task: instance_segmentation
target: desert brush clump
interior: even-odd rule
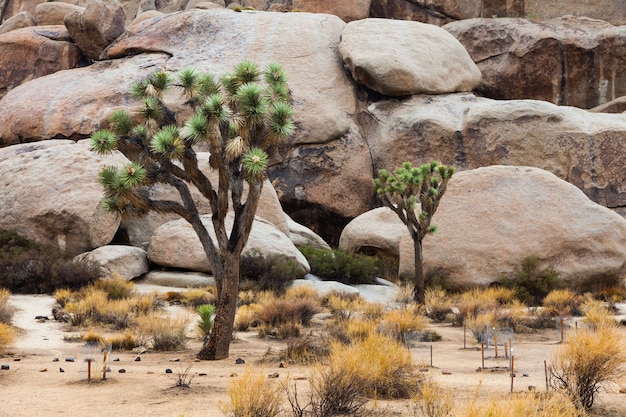
[[[148,346],[155,350],[162,351],[172,351],[184,348],[187,340],[187,329],[191,321],[191,317],[185,317],[181,316],[175,317],[152,314],[152,315],[143,316],[138,318],[137,330],[138,338],[142,346]]]
[[[589,410],[593,405],[599,392],[620,381],[625,376],[623,367],[626,362],[626,349],[622,337],[614,323],[605,322],[598,326],[580,329],[568,337],[565,343],[553,354],[548,368],[550,387],[571,399],[577,409],[582,410]]]
[[[278,293],[284,292],[291,282],[296,279],[303,277],[305,273],[304,268],[295,260],[282,258],[272,259],[258,255],[252,256],[242,257],[240,272],[241,281],[250,281],[255,290],[269,290]]]
[[[104,291],[107,295],[108,299],[115,300],[129,298],[135,293],[135,286],[133,282],[125,279],[117,273],[113,273],[111,277],[103,278],[93,283],[94,288]]]
[[[545,395],[537,395],[534,393],[521,393],[502,398],[492,398],[484,399],[472,398],[466,406],[453,414],[456,417],[481,417],[485,416],[494,417],[583,417],[584,415],[572,405],[568,398],[556,393],[549,393]]]
[[[4,323],[0,323],[0,351],[6,348],[11,345],[15,338],[15,330],[9,325]]]
[[[297,363],[309,365],[319,362],[328,357],[330,353],[330,346],[327,339],[320,334],[315,334],[311,333],[298,337],[287,339],[286,344],[286,348],[280,351],[278,355],[278,359],[292,363]]]
[[[411,401],[410,408],[414,417],[451,417],[454,409],[454,405],[451,391],[443,387],[436,382],[428,380],[419,385],[418,392],[411,397]]]
[[[351,293],[343,291],[337,291],[333,290],[324,295],[321,300],[322,306],[329,310],[335,320],[339,321],[343,320],[347,320],[356,315],[361,309],[364,304],[364,300],[356,293]]]
[[[357,380],[364,384],[363,394],[372,398],[410,398],[417,390],[421,379],[415,370],[409,350],[394,340],[381,334],[373,333],[363,340],[355,341],[348,345],[338,342],[332,342],[331,351],[328,361],[329,368],[336,372],[345,373],[346,378]]]
[[[443,322],[449,319],[449,318],[453,313],[453,306],[454,306],[452,298],[447,294],[446,290],[439,287],[428,287],[425,291],[425,299],[426,315],[434,321],[437,322]]]
[[[0,323],[3,323],[7,325],[11,324],[15,310],[15,308],[9,303],[10,291],[7,289],[0,288]]]
[[[304,246],[298,248],[307,259],[311,269],[311,274],[315,275],[324,280],[337,281],[346,284],[370,284],[374,283],[376,278],[382,274],[379,265],[380,259],[377,257],[346,251],[342,249],[321,249],[310,246]]]
[[[580,316],[582,312],[581,309],[581,305],[583,301],[583,297],[568,289],[560,289],[558,290],[553,290],[544,297],[543,302],[543,306],[546,314],[549,314],[553,316]]]
[[[274,417],[279,416],[282,411],[281,403],[283,390],[280,385],[267,378],[266,374],[261,370],[254,370],[251,368],[246,368],[241,377],[234,380],[230,383],[228,388],[229,402],[220,407],[227,416],[238,417]]]
[[[261,296],[258,309],[256,312],[256,317],[261,325],[261,330],[260,334],[267,333],[278,334],[283,338],[297,336],[299,332],[299,327],[309,325],[314,315],[322,311],[319,303],[316,298],[308,297],[297,298],[273,297],[265,296],[265,301]]]
[[[86,261],[76,261],[70,256],[57,249],[38,244],[23,237],[13,230],[0,230],[0,287],[6,288],[15,293],[50,293],[59,288],[66,288],[77,289],[100,278],[101,274],[98,266],[94,263]]]
[[[501,277],[500,284],[514,291],[516,298],[528,305],[533,306],[540,306],[547,294],[554,290],[563,288],[563,284],[561,283],[559,273],[553,267],[549,266],[541,268],[539,259],[535,256],[530,256],[523,259],[510,276]]]
[[[297,383],[283,383],[283,387],[291,408],[292,415],[300,417],[305,416],[318,417],[337,416],[341,415],[359,417],[369,415],[366,405],[369,401],[364,394],[367,382],[355,378],[343,369],[326,367],[318,364],[308,379],[309,383],[308,395],[303,398],[299,392]]]

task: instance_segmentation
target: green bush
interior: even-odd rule
[[[279,293],[283,292],[289,285],[294,280],[302,277],[304,273],[303,267],[294,260],[281,258],[274,260],[265,258],[261,256],[248,256],[242,258],[240,266],[240,277],[242,281],[251,281],[255,290],[260,291],[270,290]]]
[[[523,259],[520,266],[515,270],[512,277],[502,277],[500,283],[505,287],[513,290],[517,299],[528,305],[535,306],[540,306],[547,294],[556,289],[563,288],[559,280],[559,274],[555,269],[549,266],[540,270],[538,257],[530,256]]]
[[[299,249],[307,259],[311,268],[311,273],[319,277],[324,280],[329,280],[341,282],[345,284],[369,284],[374,283],[376,277],[381,275],[379,258],[362,254],[350,252],[340,249],[327,250],[310,247],[300,247]]]
[[[55,249],[35,244],[20,236],[14,231],[0,231],[0,287],[4,287],[15,293],[50,293],[59,288],[77,289],[89,283],[96,281],[100,276],[99,268],[95,264],[87,262],[74,262],[72,258]]]
[[[197,307],[197,312],[199,316],[199,320],[197,323],[198,328],[203,338],[207,338],[211,331],[213,327],[214,323],[214,316],[216,308],[214,305],[208,304],[204,304]]]

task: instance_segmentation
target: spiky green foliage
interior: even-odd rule
[[[215,328],[199,357],[215,359],[227,356],[233,324],[228,303],[236,302],[240,255],[249,235],[263,184],[267,174],[268,160],[295,130],[286,73],[279,64],[269,64],[262,72],[254,62],[244,60],[232,72],[219,77],[187,67],[174,76],[162,69],[131,86],[130,95],[138,101],[133,111],[115,111],[108,122],[108,129],[95,132],[91,138],[93,150],[102,154],[120,150],[131,162],[123,168],[105,167],[98,178],[105,191],[104,209],[126,217],[143,215],[150,211],[177,214],[189,222],[198,235],[208,258],[217,284],[217,298]],[[211,206],[215,239],[211,237],[200,217],[189,187],[195,187]],[[193,146],[200,142],[210,150],[209,166],[218,171],[217,181],[213,181],[198,167],[198,159]],[[166,99],[172,95],[164,93],[173,88],[178,89],[191,115],[187,120],[178,120],[176,115],[185,114],[177,109],[176,113],[167,106]],[[172,187],[179,192],[180,199],[158,200],[149,188],[158,183]],[[232,228],[226,229],[225,221],[229,206],[235,209]],[[249,184],[244,200],[244,182]],[[221,297],[222,291],[229,291],[229,296]]]
[[[378,170],[378,177],[374,179],[374,188],[384,205],[394,211],[406,226],[414,242],[415,248],[415,300],[423,304],[425,300],[424,295],[424,275],[421,242],[426,235],[436,231],[435,225],[431,225],[432,218],[446,189],[449,180],[455,172],[455,168],[451,166],[446,166],[437,161],[414,167],[411,162],[405,162],[392,172],[382,169]]]

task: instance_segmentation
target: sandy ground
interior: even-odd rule
[[[16,295],[11,297],[11,303],[19,309],[13,322],[22,329],[9,354],[0,357],[0,364],[9,365],[9,370],[0,370],[0,417],[41,416],[151,416],[168,417],[223,416],[219,406],[228,402],[227,390],[230,382],[244,371],[246,366],[253,366],[268,374],[279,373],[278,381],[298,380],[298,384],[307,384],[302,380],[310,371],[302,366],[279,367],[279,360],[260,363],[269,348],[274,352],[284,347],[283,342],[259,338],[254,331],[239,333],[231,348],[231,358],[219,361],[197,361],[194,356],[201,346],[199,340],[190,340],[186,350],[178,352],[156,353],[111,352],[108,362],[109,371],[105,381],[87,381],[87,358],[94,358],[93,368],[102,369],[102,358],[99,349],[63,340],[68,333],[62,324],[53,321],[37,322],[35,315],[51,316],[52,298],[46,296]],[[425,374],[453,390],[454,401],[461,404],[470,400],[479,386],[481,398],[506,395],[511,389],[511,379],[507,370],[509,363],[501,345],[497,359],[493,347],[485,352],[485,369],[481,371],[482,361],[481,351],[467,336],[464,349],[463,329],[444,325],[432,326],[444,339],[437,342],[413,342],[411,349],[413,360],[423,368]],[[539,392],[546,389],[544,362],[559,345],[560,333],[555,329],[532,334],[516,335],[513,341],[516,375],[513,381],[513,392],[527,391],[530,385]],[[617,386],[612,393],[601,393],[595,415],[612,417],[626,416],[626,403]],[[377,401],[376,406],[389,416],[411,416],[407,401]],[[176,380],[187,368],[194,377],[189,388],[176,387]],[[235,364],[235,358],[244,358],[246,365]],[[166,374],[167,367],[174,373]]]

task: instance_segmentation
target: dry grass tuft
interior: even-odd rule
[[[615,325],[604,325],[597,328],[580,329],[568,338],[565,344],[554,354],[548,367],[551,387],[557,391],[562,393],[573,400],[575,406],[580,410],[586,410],[592,407],[599,391],[612,383],[618,382],[624,375],[623,366],[626,362],[626,349]]]
[[[138,335],[138,339],[141,345],[153,347],[152,349],[160,351],[171,351],[184,348],[186,340],[187,329],[192,321],[191,317],[179,317],[163,316],[154,314],[151,315],[139,317],[137,329]]]
[[[110,300],[116,300],[128,298],[133,295],[135,288],[134,283],[125,279],[120,275],[114,272],[112,277],[99,280],[93,283],[94,288],[105,292]]]
[[[453,403],[452,392],[433,381],[426,381],[420,385],[418,393],[411,398],[411,408],[414,417],[448,417],[452,415]]]
[[[421,378],[416,373],[411,360],[410,352],[403,346],[391,339],[382,335],[373,333],[364,340],[355,342],[349,346],[336,342],[331,345],[331,353],[328,360],[329,366],[334,372],[345,373],[348,378],[364,382],[364,394],[372,397],[395,398],[409,398],[416,392]]]
[[[533,393],[524,393],[510,396],[504,399],[495,399],[483,400],[473,399],[465,410],[459,413],[453,415],[460,417],[480,417],[484,416],[497,417],[582,417],[582,415],[572,404],[568,399],[558,394],[552,394],[545,396],[538,396]]]
[[[280,415],[281,411],[282,394],[282,390],[281,386],[268,379],[263,370],[254,370],[247,368],[244,372],[241,378],[233,381],[228,388],[228,394],[230,398],[230,402],[220,407],[227,416],[240,417],[274,417]]]
[[[5,325],[10,325],[12,321],[15,310],[15,308],[9,304],[10,291],[6,289],[0,288],[0,323],[7,324]]]
[[[544,298],[543,303],[544,308],[554,316],[559,316],[580,315],[581,312],[580,307],[582,303],[582,297],[567,289],[553,290]]]
[[[4,349],[11,345],[15,338],[15,332],[13,328],[7,324],[3,323],[0,323],[0,350]]]

